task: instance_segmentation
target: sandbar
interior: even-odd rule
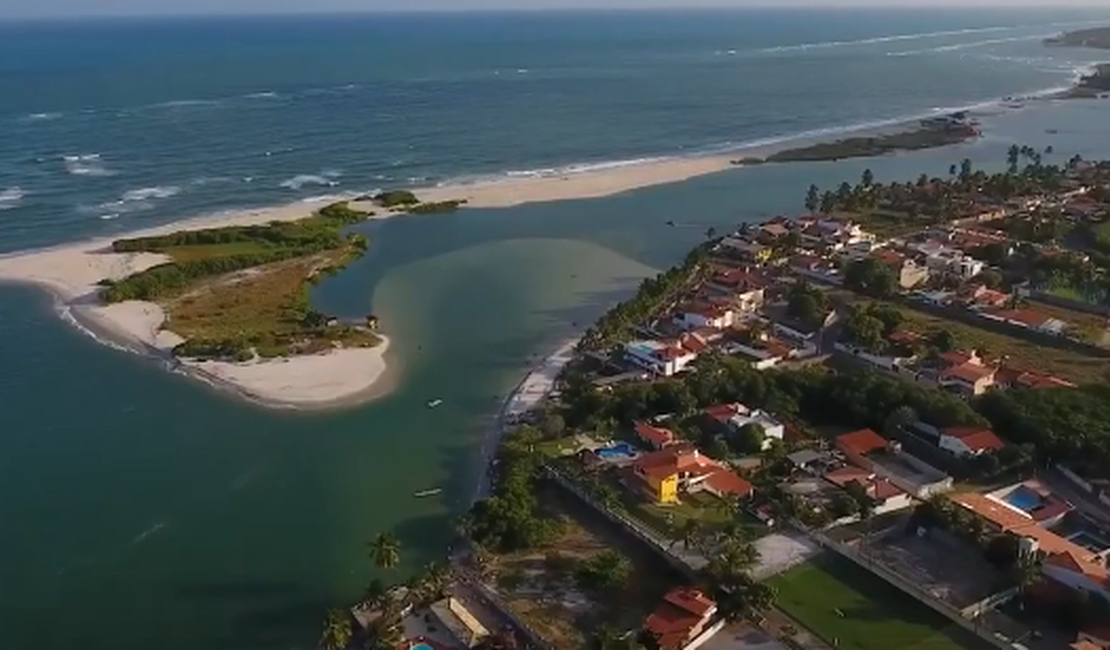
[[[100,302],[97,283],[104,278],[117,280],[170,260],[164,255],[145,253],[114,253],[110,245],[118,238],[157,235],[182,230],[265,223],[277,220],[293,220],[308,216],[315,208],[304,202],[281,206],[196,218],[112,237],[0,256],[0,281],[38,285],[49,290],[74,319],[107,340],[137,352],[172,361],[177,369],[266,406],[299,408],[343,406],[384,396],[392,386],[385,358],[389,339],[372,348],[340,349],[321,353],[242,363],[204,362],[172,358],[172,348],[183,340],[163,326],[166,317],[160,306],[152,302],[130,301],[107,305]]]

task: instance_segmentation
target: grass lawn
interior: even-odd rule
[[[933,218],[926,215],[920,215],[911,218],[908,213],[880,208],[874,211],[860,212],[835,212],[834,217],[853,220],[860,224],[863,229],[881,238],[900,237],[929,227],[933,222]]]
[[[828,553],[768,581],[778,590],[778,606],[814,634],[842,650],[979,650],[986,647],[986,643],[891,585],[848,560]]]
[[[166,253],[176,262],[186,262],[217,257],[245,254],[255,254],[265,252],[271,248],[259,242],[246,241],[242,242],[232,242],[220,244],[203,244],[183,246],[177,246],[167,249]]]
[[[1110,367],[1110,359],[1095,357],[1068,350],[1042,346],[1027,340],[1009,336],[969,325],[958,321],[942,318],[902,305],[888,303],[898,309],[905,319],[904,327],[928,334],[941,330],[949,330],[955,337],[960,348],[975,348],[989,357],[1008,356],[1014,365],[1031,370],[1051,374],[1080,384],[1101,381]]]

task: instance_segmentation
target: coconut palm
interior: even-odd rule
[[[391,533],[380,533],[369,544],[369,551],[371,559],[378,568],[387,569],[391,569],[397,566],[400,562],[400,543],[396,536]]]
[[[379,579],[375,578],[367,585],[363,592],[363,598],[364,602],[374,605],[380,604],[381,599],[387,594],[387,589],[384,583]]]
[[[328,611],[325,617],[323,631],[318,645],[325,650],[341,650],[347,646],[351,639],[352,633],[349,617],[346,612],[336,609]]]

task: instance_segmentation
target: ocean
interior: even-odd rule
[[[28,287],[0,287],[0,519],[0,646],[14,648],[165,648],[169,650],[259,650],[313,647],[323,610],[352,601],[372,574],[363,543],[379,531],[394,530],[405,545],[403,574],[442,553],[456,517],[474,491],[490,419],[525,369],[634,288],[642,278],[679,260],[705,231],[799,209],[806,186],[853,180],[869,166],[882,181],[942,173],[961,157],[1000,167],[1009,143],[1053,144],[1059,157],[1107,155],[1104,102],[1013,101],[1066,86],[1107,52],[1045,48],[1039,40],[1069,27],[1110,22],[1110,11],[916,11],[852,12],[781,11],[416,15],[0,23],[0,253],[119,233],[200,214],[298,201],[336,192],[582,172],[645,160],[717,153],[975,106],[986,137],[959,147],[867,160],[747,168],[605,198],[414,217],[367,224],[371,253],[314,291],[318,305],[338,315],[381,314],[400,373],[396,393],[370,405],[328,413],[275,412],[240,402],[136,355],[99,345],[63,318],[49,295]],[[413,500],[413,491],[444,487],[441,498]]]

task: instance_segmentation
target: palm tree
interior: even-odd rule
[[[387,594],[387,589],[384,583],[380,579],[374,578],[363,591],[363,596],[364,602],[374,605],[380,604],[381,599]]]
[[[431,562],[424,567],[423,575],[419,579],[420,588],[428,590],[430,596],[434,596],[439,594],[443,591],[450,574],[450,569],[444,562]]]
[[[684,549],[689,549],[691,544],[695,544],[700,536],[702,526],[698,520],[691,517],[686,519],[679,530],[679,537],[683,543]]]
[[[325,650],[341,650],[346,648],[351,639],[352,633],[349,617],[345,611],[333,609],[328,611],[325,618],[323,631],[318,645]]]
[[[369,544],[369,550],[371,558],[374,563],[378,568],[387,569],[391,569],[397,566],[400,562],[400,543],[396,536],[391,533],[380,533]]]
[[[741,511],[741,507],[738,499],[730,498],[725,497],[717,500],[715,507],[721,514],[728,518],[730,522],[734,521]]]

